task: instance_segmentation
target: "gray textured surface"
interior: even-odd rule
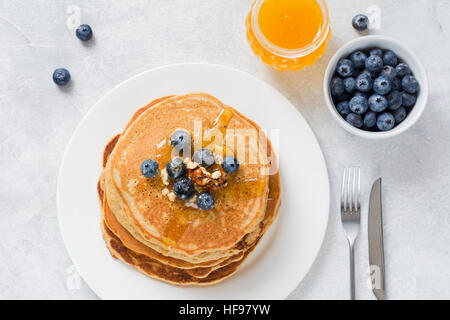
[[[0,284],[0,298],[96,298],[95,294],[82,282],[77,290],[76,279],[71,272],[71,262],[62,243],[56,217],[55,194],[57,175],[62,153],[76,125],[92,105],[111,88],[133,75],[153,67],[180,62],[208,62],[228,65],[251,73],[270,83],[290,99],[311,125],[322,146],[330,173],[332,204],[328,229],[321,251],[310,272],[290,297],[296,299],[348,298],[348,250],[340,225],[337,203],[341,170],[346,165],[360,165],[363,171],[364,209],[366,209],[370,183],[379,176],[384,177],[387,290],[389,298],[450,298],[450,201],[448,194],[450,183],[450,122],[448,86],[450,65],[448,54],[450,47],[450,3],[445,0],[384,0],[329,0],[333,36],[326,54],[313,66],[294,73],[280,73],[268,69],[254,57],[246,42],[244,22],[251,0],[200,0],[132,1],[0,0]],[[404,135],[385,141],[368,141],[349,135],[335,123],[325,107],[321,89],[323,74],[328,60],[339,46],[358,35],[350,26],[351,17],[359,11],[364,12],[371,3],[381,6],[381,29],[376,32],[398,38],[415,51],[428,70],[431,87],[428,108],[418,123]],[[356,248],[358,298],[373,299],[368,287],[367,214],[364,210],[362,234]],[[80,44],[66,24],[74,15],[70,5],[80,9],[81,21],[94,27],[95,39],[87,45]],[[60,89],[51,82],[52,70],[62,65],[71,71],[73,80],[68,88]]]

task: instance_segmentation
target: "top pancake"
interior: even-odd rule
[[[235,154],[241,164],[237,173],[229,176],[228,186],[215,193],[216,203],[214,209],[204,212],[198,209],[186,206],[185,202],[177,199],[174,203],[169,201],[161,193],[165,187],[158,176],[151,179],[144,178],[140,171],[140,164],[147,159],[155,159],[162,170],[171,159],[169,138],[176,129],[183,128],[193,133],[195,121],[200,121],[204,132],[211,127],[214,121],[226,107],[216,99],[206,94],[191,94],[183,96],[176,96],[165,100],[143,111],[127,128],[118,141],[110,157],[103,173],[103,186],[108,196],[108,205],[122,226],[138,240],[171,256],[178,257],[195,263],[225,256],[230,256],[239,252],[235,245],[248,234],[256,230],[265,213],[268,190],[267,159],[265,147],[259,143],[249,144],[242,153]],[[235,112],[227,127],[228,130],[256,130],[250,121]],[[250,163],[251,154],[256,155],[259,161]]]

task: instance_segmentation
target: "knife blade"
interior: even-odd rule
[[[378,300],[386,300],[385,283],[385,273],[384,252],[383,233],[382,210],[382,179],[380,178],[375,181],[372,187],[369,204],[368,227],[369,257],[370,269],[372,284],[372,289]]]

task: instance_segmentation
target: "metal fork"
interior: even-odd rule
[[[355,284],[354,251],[354,244],[359,232],[360,226],[360,214],[361,210],[360,199],[360,168],[356,167],[351,167],[349,168],[344,168],[341,193],[341,220],[345,236],[347,237],[349,243],[350,257],[350,294],[351,300],[355,300]]]

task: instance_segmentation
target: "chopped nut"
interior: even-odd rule
[[[162,191],[163,196],[164,196],[168,195],[169,191],[169,189],[168,188],[164,188]]]
[[[220,178],[222,175],[220,171],[216,171],[212,173],[211,177],[216,180]]]
[[[220,170],[216,170],[216,175],[218,178],[212,180],[212,175],[202,167],[200,167],[193,170],[188,170],[188,175],[194,183],[197,189],[211,191],[215,191],[225,186],[227,179],[227,173]]]
[[[192,170],[198,167],[198,164],[196,162],[192,162],[192,161],[188,163],[187,164],[187,168]]]
[[[161,170],[161,177],[163,184],[167,186],[168,184],[169,186],[169,181],[168,174],[166,168],[165,168]]]
[[[211,176],[211,173],[207,171],[204,167],[200,167],[200,169],[204,175],[209,176],[207,177]]]
[[[174,202],[176,197],[176,195],[172,192],[171,191],[168,195],[169,200],[172,202]]]
[[[214,154],[215,160],[215,162],[219,164],[222,163],[223,159],[223,157],[218,154]]]

